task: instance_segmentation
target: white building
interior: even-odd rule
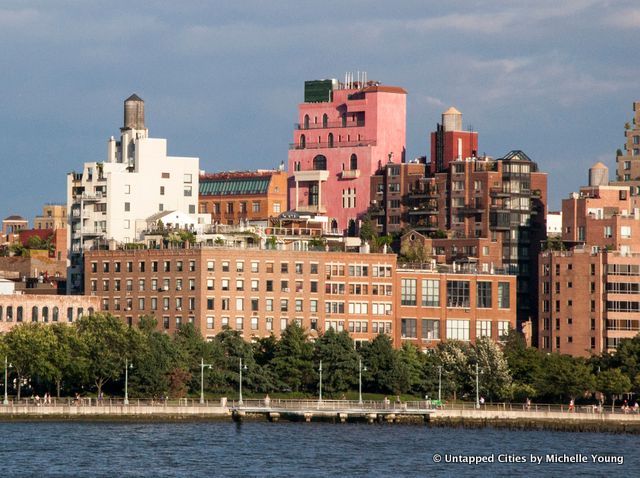
[[[559,237],[562,233],[562,211],[557,212],[549,211],[546,217],[546,224],[547,236],[554,236]]]
[[[167,139],[148,138],[144,122],[144,101],[134,94],[124,102],[124,124],[119,142],[112,136],[108,142],[106,161],[85,163],[81,173],[68,173],[67,183],[69,264],[67,285],[69,293],[81,293],[83,286],[83,251],[98,248],[107,248],[116,244],[139,241],[146,226],[146,219],[159,212],[175,211],[196,216],[199,187],[199,159],[192,157],[167,157]]]

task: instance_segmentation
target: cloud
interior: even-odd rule
[[[615,28],[630,29],[640,29],[640,8],[633,8],[631,9],[627,9],[610,14],[605,17],[604,23]]]
[[[0,28],[5,28],[9,29],[16,28],[23,28],[35,22],[39,19],[40,15],[37,10],[30,8],[25,9],[15,10],[0,9]]]

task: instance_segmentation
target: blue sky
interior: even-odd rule
[[[498,157],[513,149],[522,149],[549,174],[550,206],[557,209],[561,199],[587,182],[587,168],[599,159],[615,170],[615,150],[623,145],[623,124],[632,118],[632,101],[640,99],[637,40],[640,29],[640,5],[637,1],[557,0],[341,1],[132,1],[52,0],[0,1],[0,152],[3,170],[0,192],[0,215],[21,214],[31,220],[45,202],[64,202],[66,173],[105,156],[107,139],[122,125],[122,101],[134,91],[146,101],[146,121],[151,136],[168,138],[170,155],[200,156],[202,169],[209,171],[276,167],[286,156],[305,79],[344,78],[345,71],[367,71],[368,78],[407,88],[407,158],[429,154],[428,135],[450,104],[463,111],[465,124],[480,132],[479,151]]]

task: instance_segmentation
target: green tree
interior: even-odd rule
[[[153,317],[143,316],[138,327],[129,329],[128,334],[129,349],[133,366],[129,374],[129,389],[132,396],[151,397],[162,397],[170,390],[170,377],[178,357],[177,349],[173,340],[168,335],[158,331],[156,327],[157,321]]]
[[[83,351],[84,344],[79,338],[76,327],[61,323],[56,323],[49,326],[55,337],[55,343],[50,353],[49,360],[51,367],[51,378],[56,389],[56,396],[60,399],[62,384],[63,380],[68,380],[70,385],[81,383],[86,381],[88,366],[86,355]]]
[[[315,358],[317,363],[322,359],[323,367],[323,388],[329,396],[334,395],[339,392],[345,392],[358,383],[358,362],[359,358],[354,348],[353,340],[346,331],[336,333],[332,327],[317,339],[315,343]]]
[[[404,343],[401,349],[396,351],[397,361],[395,368],[396,383],[395,385],[396,393],[410,393],[422,395],[425,390],[424,359],[425,354],[421,353],[418,347],[410,343]]]
[[[125,362],[129,352],[127,348],[128,342],[125,326],[120,320],[109,314],[98,313],[90,316],[84,316],[77,321],[76,325],[87,365],[87,375],[89,383],[95,386],[98,394],[102,393],[103,387],[107,382],[117,380],[124,374]]]
[[[597,375],[596,384],[599,391],[611,398],[612,410],[614,410],[616,397],[628,392],[631,390],[631,380],[618,368],[603,371]]]
[[[470,353],[469,346],[465,343],[457,341],[448,341],[439,343],[436,352],[439,362],[442,367],[442,386],[444,393],[453,395],[454,400],[460,395],[472,391],[471,382],[472,384],[471,369],[469,359]]]
[[[315,366],[312,360],[313,354],[313,346],[307,339],[307,335],[304,329],[292,321],[282,333],[273,360],[273,369],[280,383],[289,388],[297,392],[305,390],[309,390],[316,381],[317,375],[315,371]]]
[[[579,397],[593,390],[595,385],[594,377],[590,368],[584,359],[554,353],[543,355],[541,371],[537,381],[533,385],[538,391],[539,395],[554,400],[567,400],[571,398]]]
[[[54,368],[49,360],[56,341],[55,336],[50,328],[38,323],[29,323],[14,327],[4,335],[3,340],[6,348],[8,359],[12,364],[17,380],[17,398],[19,401],[21,397],[22,383],[27,383],[36,378],[47,380],[53,378]]]
[[[401,372],[400,367],[397,363],[398,358],[392,344],[390,337],[381,333],[373,341],[363,344],[361,348],[361,353],[363,358],[363,362],[367,364],[368,371],[366,375],[365,386],[366,389],[373,392],[392,393],[399,393],[398,388],[398,382],[403,380],[403,377],[394,376],[394,373]]]
[[[507,399],[511,398],[510,394],[512,390],[511,385],[512,381],[507,362],[502,351],[494,341],[487,337],[478,338],[472,350],[473,354],[472,362],[477,362],[482,374],[479,384],[480,394],[492,400],[497,399]]]

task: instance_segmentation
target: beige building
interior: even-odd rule
[[[65,229],[67,226],[67,212],[66,205],[54,204],[47,204],[43,206],[42,216],[36,216],[34,222],[34,229]]]

